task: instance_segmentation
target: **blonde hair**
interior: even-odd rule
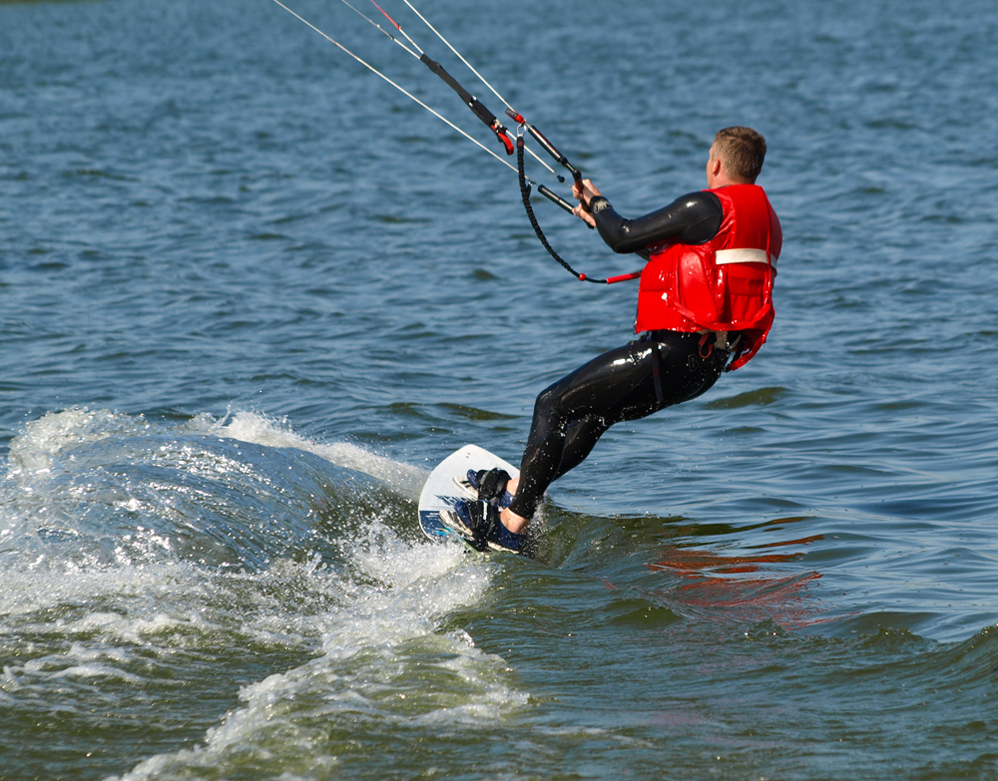
[[[722,159],[729,177],[750,183],[754,183],[761,171],[767,150],[765,138],[755,130],[742,126],[732,126],[718,131],[714,138],[714,155]]]

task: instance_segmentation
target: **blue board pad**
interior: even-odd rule
[[[453,508],[457,503],[477,499],[477,493],[469,488],[462,488],[457,481],[464,481],[469,470],[487,470],[495,468],[502,468],[513,477],[520,475],[517,469],[501,458],[478,446],[469,444],[451,454],[432,471],[422,490],[418,504],[420,527],[429,538],[439,540],[449,536],[460,537],[456,533],[443,525],[440,519],[440,510]]]

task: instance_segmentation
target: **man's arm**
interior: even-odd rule
[[[607,199],[598,194],[590,200],[589,206],[597,228],[602,238],[617,253],[633,253],[666,243],[700,244],[712,238],[720,227],[723,217],[723,213],[720,201],[712,192],[699,191],[682,196],[667,206],[644,216],[630,220],[623,217],[614,210]]]

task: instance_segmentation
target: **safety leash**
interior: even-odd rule
[[[593,278],[576,270],[553,249],[539,224],[530,202],[530,194],[531,188],[525,175],[524,156],[524,140],[521,133],[516,140],[518,176],[522,201],[530,223],[542,245],[552,257],[556,261],[580,281],[586,281],[599,284],[611,284],[636,278],[640,276],[640,272],[634,272],[629,274],[606,278]],[[570,204],[564,202],[570,212],[572,208]],[[545,186],[540,185],[539,190]]]

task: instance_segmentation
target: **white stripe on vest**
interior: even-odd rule
[[[716,253],[716,258],[715,262],[719,265],[733,263],[759,263],[770,264],[770,255],[765,249],[745,248],[738,249],[718,250]]]

